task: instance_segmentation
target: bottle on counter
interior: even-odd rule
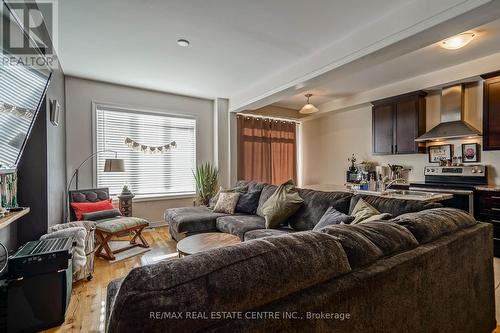
[[[369,184],[367,180],[365,179],[363,179],[360,184],[360,190],[362,190],[367,191],[369,188]]]
[[[375,180],[376,179],[370,178],[368,185],[369,185],[368,188],[369,186],[369,191],[376,191],[377,183]]]
[[[379,173],[378,178],[376,182],[376,191],[379,192],[383,192],[385,190],[384,187],[384,182],[382,178],[382,175],[380,174]]]

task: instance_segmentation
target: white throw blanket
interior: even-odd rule
[[[56,230],[49,228],[49,234],[43,235],[40,239],[45,239],[60,238],[71,237],[75,240],[76,244],[73,248],[72,255],[73,273],[77,272],[85,266],[87,261],[85,250],[85,240],[87,233],[86,227],[80,226],[68,226],[64,224],[60,224]]]

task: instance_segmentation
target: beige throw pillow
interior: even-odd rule
[[[218,200],[214,208],[214,212],[220,213],[233,214],[234,214],[236,205],[237,205],[239,199],[240,193],[222,192],[219,195],[219,196]]]
[[[379,220],[385,220],[390,219],[393,215],[386,213],[382,213],[380,212],[360,197],[351,214],[355,219],[350,224],[355,224]]]
[[[221,185],[216,195],[209,200],[209,208],[213,210],[219,198],[220,193],[225,192],[239,192],[237,193],[247,192],[248,190],[248,186],[242,186],[234,187],[230,189],[224,189]]]
[[[393,216],[389,213],[379,213],[381,214],[374,215],[358,223],[363,223],[375,221],[379,221],[381,220],[385,221],[391,219]]]
[[[303,203],[303,199],[299,195],[296,190],[293,181],[289,180],[278,187],[274,193],[262,206],[262,212],[265,218],[265,225],[267,229],[273,228],[277,228],[281,225],[293,214],[300,208]]]

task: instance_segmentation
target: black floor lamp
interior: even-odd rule
[[[105,161],[104,168],[103,172],[125,172],[124,161],[123,159],[117,159],[117,152],[112,150],[101,150],[93,153],[84,160],[76,169],[72,176],[68,185],[67,192],[67,207],[69,210],[69,193],[74,179],[75,181],[75,189],[78,190],[79,180],[79,171],[84,164],[94,157],[101,153],[110,152],[115,154],[114,158],[109,159],[108,157]],[[67,217],[69,217],[69,211],[67,211]]]

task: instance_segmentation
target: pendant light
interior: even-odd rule
[[[307,98],[307,102],[302,108],[299,112],[299,113],[304,114],[310,114],[315,113],[319,111],[319,109],[309,102],[310,97],[314,96],[312,95],[314,94],[306,94],[305,97]]]
[[[439,44],[442,48],[450,50],[456,50],[461,48],[465,46],[471,42],[476,35],[475,33],[470,32],[466,32],[448,38],[440,42]]]

